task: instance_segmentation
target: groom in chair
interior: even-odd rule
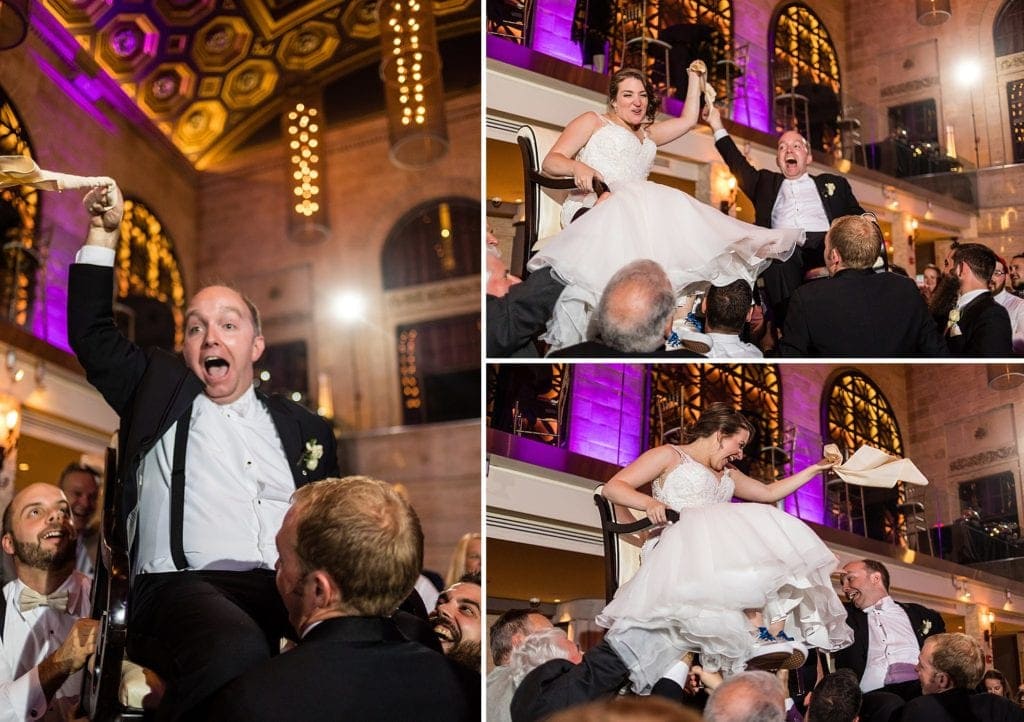
[[[718,108],[711,105],[707,112],[707,122],[713,130],[716,147],[743,191],[755,204],[755,225],[770,228],[799,228],[806,232],[805,244],[786,262],[773,262],[759,279],[778,329],[783,327],[790,296],[806,277],[824,277],[824,238],[832,221],[840,216],[864,214],[864,210],[856,199],[849,184],[843,176],[829,173],[812,176],[806,171],[812,159],[809,145],[798,131],[788,130],[779,137],[776,161],[780,172],[755,169],[741,152],[724,127]]]

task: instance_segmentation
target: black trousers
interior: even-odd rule
[[[806,271],[824,266],[824,232],[807,232],[804,246],[798,248],[787,261],[773,261],[758,279],[758,284],[762,289],[776,327],[781,331],[783,327],[790,297],[803,282]]]
[[[157,714],[157,720],[200,720],[204,718],[203,705],[220,688],[246,671],[278,653],[281,636],[294,636],[287,619],[287,613],[276,589],[274,572],[268,569],[240,572],[210,571],[188,571],[139,575],[134,581],[129,608],[128,656],[134,661],[156,671],[168,685]]]

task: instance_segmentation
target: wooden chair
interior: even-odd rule
[[[630,509],[613,503],[603,496],[603,484],[595,488],[593,495],[600,516],[605,565],[605,591],[606,601],[611,601],[620,584],[632,577],[640,565],[640,551],[644,538],[643,532],[651,529],[655,526],[646,517],[637,519]],[[669,521],[675,522],[680,518],[677,511],[669,509],[667,515]]]
[[[574,178],[555,178],[541,172],[541,155],[537,135],[533,127],[524,124],[517,133],[517,142],[521,152],[524,182],[524,203],[523,232],[517,235],[509,261],[509,267],[512,273],[524,278],[528,275],[526,264],[536,249],[538,242],[560,231],[560,206],[575,185]],[[594,190],[599,195],[608,191],[607,184],[595,179]]]

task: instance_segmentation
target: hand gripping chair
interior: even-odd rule
[[[561,205],[567,195],[576,186],[573,178],[555,178],[541,172],[541,146],[538,140],[538,134],[532,126],[524,125],[517,131],[517,142],[521,151],[524,183],[524,207],[523,232],[515,241],[509,262],[510,272],[523,278],[527,275],[526,264],[538,248],[538,243],[559,231]],[[542,130],[541,135],[546,144],[543,150],[544,155],[558,136]],[[608,191],[607,185],[595,178],[594,189],[598,195]]]
[[[149,719],[148,709],[155,706],[163,687],[161,680],[152,672],[132,663],[125,658],[127,635],[127,611],[130,579],[127,534],[121,523],[122,485],[117,473],[117,451],[109,447],[106,456],[102,522],[92,592],[92,617],[100,621],[95,657],[85,670],[81,700],[82,709],[92,722],[123,722]]]
[[[605,591],[606,601],[611,601],[620,585],[634,575],[640,565],[640,551],[644,537],[639,533],[652,529],[655,525],[646,517],[637,519],[630,509],[613,503],[603,496],[603,484],[595,488],[593,495],[600,516],[605,565]],[[676,522],[679,518],[678,512],[669,508],[667,515],[669,521]]]

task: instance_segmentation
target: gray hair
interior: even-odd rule
[[[670,280],[661,266],[652,260],[642,259],[629,263],[614,274],[604,290],[598,305],[595,317],[596,328],[603,342],[618,351],[630,353],[648,353],[656,350],[664,343],[664,331],[675,309],[675,297]]]
[[[704,722],[785,722],[785,692],[779,679],[770,673],[762,671],[745,671],[732,676],[717,687],[711,695],[704,711]]]
[[[557,626],[536,631],[526,636],[523,642],[511,653],[508,663],[513,683],[517,687],[532,670],[545,663],[554,659],[568,659],[568,653],[563,644],[567,637],[566,633]]]

